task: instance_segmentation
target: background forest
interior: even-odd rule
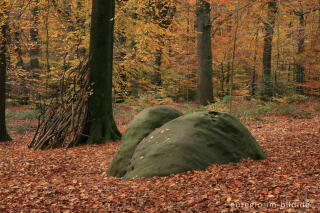
[[[219,0],[210,2],[210,15],[212,64],[213,95],[215,100],[223,99],[228,100],[232,83],[232,95],[249,98],[264,96],[268,88],[276,98],[298,94],[320,96],[320,56],[320,13],[318,0],[266,1],[262,0],[250,1],[233,1]],[[116,3],[113,92],[115,102],[138,100],[148,102],[155,99],[159,102],[189,102],[198,100],[198,75],[197,26],[196,1],[163,1],[123,0]],[[68,89],[76,89],[77,84],[76,74],[69,71],[83,61],[88,53],[90,22],[91,1],[83,0],[70,1],[66,0],[7,0],[7,7],[2,7],[8,18],[2,20],[1,24],[7,26],[6,35],[8,55],[7,88],[7,100],[24,104],[48,102],[48,98],[56,97],[62,94]],[[266,80],[264,55],[268,38],[270,40],[271,62],[270,76]],[[267,27],[271,25],[271,32]]]

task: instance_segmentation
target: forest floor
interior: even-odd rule
[[[7,123],[10,134],[14,140],[10,142],[0,143],[0,212],[154,212],[241,212],[245,211],[260,212],[320,212],[320,113],[318,109],[320,102],[310,101],[299,105],[299,109],[304,109],[308,116],[277,115],[272,114],[260,116],[256,116],[254,120],[240,117],[268,156],[266,160],[254,161],[246,158],[240,162],[221,165],[214,164],[203,171],[191,171],[166,177],[142,178],[127,180],[107,176],[106,173],[114,155],[120,145],[119,141],[101,145],[83,146],[66,149],[57,149],[42,151],[36,151],[26,148],[33,136],[34,127],[37,121],[31,116],[18,117],[17,113],[29,110],[28,106],[20,107],[8,107],[11,116]],[[122,105],[115,108],[115,116],[119,129],[123,132],[127,124],[139,110]]]

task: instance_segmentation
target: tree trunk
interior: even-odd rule
[[[299,94],[304,94],[304,89],[302,85],[304,82],[305,84],[305,69],[303,65],[303,57],[302,55],[304,51],[305,31],[304,29],[305,25],[304,14],[303,12],[299,12],[295,14],[299,17],[299,28],[298,33],[299,31],[298,48],[298,60],[296,64],[295,73],[295,81],[297,85],[295,88],[296,92]]]
[[[158,87],[161,87],[162,85],[161,67],[162,59],[162,51],[161,47],[157,50],[155,60],[155,71],[152,81],[152,83]]]
[[[220,71],[221,75],[220,73],[220,90],[219,95],[220,97],[224,97],[224,83],[225,79],[224,66],[224,62],[225,61],[221,62],[221,66]]]
[[[278,74],[279,70],[280,52],[280,20],[281,4],[281,0],[278,0],[277,13],[277,43],[276,45],[277,49],[276,66],[274,73],[273,91],[273,94],[275,95],[277,94],[275,94],[278,89]]]
[[[7,141],[11,140],[11,139],[7,132],[5,120],[5,97],[6,93],[5,90],[5,86],[7,62],[6,54],[7,48],[7,33],[8,25],[6,21],[4,24],[0,23],[1,25],[1,30],[0,41],[1,39],[0,48],[0,141]],[[4,20],[6,15],[5,11],[0,11],[0,20]],[[0,6],[2,10],[7,8],[6,7],[5,3],[1,3]]]
[[[31,45],[29,53],[30,57],[30,76],[33,81],[31,81],[31,89],[32,87],[31,93],[34,98],[36,101],[40,100],[40,94],[37,89],[39,84],[35,82],[40,79],[40,67],[39,58],[40,54],[39,37],[39,31],[38,33],[39,25],[39,0],[32,0],[33,4],[34,4],[31,9],[31,16],[32,26],[30,29],[30,37]],[[38,104],[37,102],[37,106],[39,106]]]
[[[167,29],[170,25],[171,24],[176,11],[175,2],[176,1],[167,1],[149,0],[148,3],[148,7],[151,9],[150,14],[154,22],[160,27],[164,29]],[[155,55],[155,72],[153,76],[152,83],[153,84],[161,88],[162,84],[161,66],[162,60],[162,55],[163,37],[159,35],[158,39],[160,46]]]
[[[320,9],[318,9],[318,22],[317,31],[317,35],[320,36]],[[318,4],[320,7],[320,0],[318,0]]]
[[[272,51],[272,44],[274,29],[275,15],[277,11],[277,4],[276,0],[272,0],[268,2],[268,13],[267,22],[264,23],[265,34],[264,39],[263,61],[263,71],[262,78],[261,99],[266,100],[270,100],[273,96],[273,84],[271,74]]]
[[[234,71],[234,67],[236,52],[236,48],[237,36],[239,24],[239,14],[240,4],[240,0],[238,0],[237,5],[235,21],[236,21],[236,27],[234,32],[233,45],[232,63],[231,75],[231,79],[229,95],[230,96],[229,107],[229,113],[232,113],[232,107],[233,85]]]
[[[38,33],[39,17],[39,8],[38,3],[39,5],[39,0],[33,0],[34,4],[35,4],[32,9],[31,12],[32,26],[30,29],[30,34],[32,45],[30,49],[30,69],[33,71],[39,68],[39,57],[40,51]],[[32,73],[36,76],[38,76],[36,73]]]
[[[253,59],[254,64],[253,67],[251,74],[250,91],[250,93],[251,97],[255,96],[256,92],[257,85],[257,81],[256,66],[258,46],[258,39],[259,31],[257,30],[255,34],[255,49]]]
[[[20,33],[21,35],[21,29],[16,29],[16,31],[14,33],[15,50],[15,52],[17,55],[17,61],[16,68],[20,68],[25,69],[25,66],[22,56],[23,55],[21,45],[21,38]]]
[[[211,30],[210,9],[210,5],[207,1],[203,0],[197,0],[196,5],[197,22],[198,40],[198,58],[199,80],[199,99],[201,105],[206,105],[213,102],[213,96],[212,73],[212,61],[211,38]]]
[[[107,1],[103,0],[93,0],[92,7],[90,39],[89,56],[90,82],[91,88],[93,93],[89,96],[88,105],[88,115],[84,131],[84,135],[88,136],[85,142],[87,144],[97,144],[112,140],[119,139],[121,135],[117,128],[116,124],[113,117],[112,102],[112,81],[113,59],[113,41],[115,6],[115,1],[111,0]]]
[[[72,32],[74,31],[74,27],[75,23],[73,23],[72,18],[72,14],[71,1],[69,0],[63,0],[62,3],[62,7],[65,13],[65,17],[64,17],[66,20],[68,24],[67,27],[67,32]]]

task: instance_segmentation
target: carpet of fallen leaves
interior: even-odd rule
[[[106,176],[106,172],[116,151],[119,147],[120,142],[109,143],[101,145],[84,146],[67,149],[57,149],[45,151],[28,150],[27,145],[34,135],[30,132],[24,135],[13,135],[14,141],[0,144],[0,212],[108,212],[112,211],[119,212],[230,212],[254,211],[259,212],[320,212],[320,114],[316,113],[309,119],[298,119],[280,116],[265,118],[274,121],[264,124],[249,123],[247,126],[263,148],[268,158],[262,161],[244,160],[240,162],[223,165],[212,165],[204,171],[192,171],[165,177],[144,178],[128,180]],[[122,122],[118,124],[123,132],[126,122]]]

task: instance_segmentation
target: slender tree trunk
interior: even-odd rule
[[[33,0],[34,5],[31,10],[31,14],[32,26],[30,29],[30,34],[32,45],[30,49],[30,68],[33,72],[35,69],[39,69],[39,55],[40,53],[38,28],[39,22],[39,0]]]
[[[13,18],[15,20],[13,21],[12,22],[12,26],[14,30],[13,37],[13,39],[15,47],[15,52],[17,56],[17,59],[16,68],[20,68],[25,69],[25,65],[22,57],[23,55],[22,49],[21,46],[21,35],[22,29],[20,25],[21,19],[21,13],[17,13],[19,14],[15,14]],[[21,1],[17,2],[17,4],[18,10],[22,10],[24,3]]]
[[[71,12],[72,14],[71,9],[72,11],[71,6],[71,1],[69,0],[63,0],[62,3],[63,8],[65,13],[65,18],[68,24],[67,29],[68,32],[73,32],[74,30],[74,24],[71,18]]]
[[[15,66],[16,69],[19,69],[24,71],[25,73],[26,68],[25,64],[23,60],[23,54],[21,46],[21,28],[19,27],[20,28],[15,27],[14,37],[15,51],[15,52],[17,56],[17,62]],[[20,104],[28,104],[29,94],[30,91],[29,90],[26,85],[27,85],[27,80],[23,78],[19,80],[21,81],[20,85],[19,98],[18,100]]]
[[[256,68],[257,56],[258,52],[257,54],[258,46],[258,39],[259,31],[257,30],[255,34],[255,49],[253,59],[254,64],[253,67],[251,74],[250,92],[251,97],[255,96],[256,92],[257,84],[257,79]]]
[[[48,97],[48,90],[49,82],[48,84],[50,77],[50,65],[49,56],[50,58],[49,51],[49,44],[50,40],[49,29],[49,16],[50,0],[47,0],[47,12],[45,18],[45,22],[46,40],[46,69],[47,67],[46,81],[45,86],[46,84],[46,94]],[[44,106],[45,107],[46,103]]]
[[[276,64],[276,68],[274,72],[274,77],[273,90],[273,94],[276,95],[275,92],[277,88],[278,84],[277,82],[278,82],[279,63],[280,59],[280,14],[281,4],[281,0],[278,0],[277,13],[277,53]]]
[[[298,52],[297,50],[298,56],[298,60],[296,64],[295,73],[295,81],[297,85],[295,88],[297,93],[300,94],[304,94],[304,89],[302,85],[304,82],[305,84],[305,69],[303,65],[303,58],[302,54],[304,53],[304,47],[305,35],[305,31],[304,27],[305,27],[304,13],[303,12],[299,12],[295,14],[299,17],[299,28],[298,33],[299,31],[298,48]]]
[[[228,59],[226,70],[227,71],[226,74],[226,82],[225,86],[226,90],[226,93],[231,91],[227,90],[230,88],[230,81],[231,67],[230,61]]]
[[[237,35],[239,24],[239,16],[240,0],[238,0],[236,11],[236,27],[234,32],[233,47],[232,61],[231,78],[230,90],[229,97],[230,95],[229,109],[230,114],[232,111],[232,106],[233,86],[234,68],[235,59],[236,53],[236,49]]]
[[[315,43],[315,47],[314,47],[317,52],[319,53],[320,51],[320,41],[319,43],[320,37],[320,7],[318,8],[318,20],[317,33]],[[320,87],[317,88],[313,90],[316,90],[313,92],[318,92],[316,93],[320,94]],[[320,80],[320,74],[316,75],[318,76],[317,79]],[[320,6],[320,2],[320,0],[318,0],[318,7],[319,5]]]
[[[3,141],[7,141],[11,140],[11,139],[7,132],[5,120],[5,94],[6,96],[5,87],[6,74],[7,64],[7,60],[6,56],[7,52],[7,33],[8,25],[6,21],[4,22],[6,23],[0,23],[1,27],[1,31],[0,38],[1,41],[0,46],[0,142]],[[6,3],[2,2],[0,5],[2,11],[0,11],[0,20],[5,20],[6,12],[5,13],[6,7]]]
[[[22,72],[26,73],[26,65],[23,59],[24,53],[22,49],[22,41],[21,36],[23,32],[23,30],[21,27],[21,12],[18,13],[15,13],[10,22],[13,30],[13,39],[14,49],[17,61],[14,67]],[[21,104],[28,104],[29,90],[27,87],[28,84],[26,78],[22,78],[18,80],[19,83],[17,84],[19,88],[17,93],[18,97],[17,101]],[[16,7],[21,11],[23,11],[24,3],[23,1],[18,1]],[[10,91],[7,92],[10,94]],[[8,87],[7,90],[9,89]]]
[[[116,124],[113,117],[112,102],[112,81],[113,59],[114,24],[115,6],[115,1],[111,0],[107,1],[103,0],[93,0],[92,5],[90,40],[89,60],[90,78],[90,84],[92,87],[93,94],[89,96],[88,105],[88,115],[84,135],[89,135],[85,143],[90,144],[97,144],[112,140],[119,139],[121,135],[117,128]]]
[[[83,5],[83,0],[77,0],[76,3],[76,12],[75,14],[76,20],[75,24],[74,22],[73,24],[77,25],[73,28],[79,32],[76,35],[76,39],[78,42],[76,53],[77,58],[82,64],[82,61],[85,57],[87,50],[86,48],[82,46],[82,42],[83,38],[85,35],[85,22],[86,20],[85,15],[86,15],[83,10],[84,6]]]
[[[40,100],[40,94],[37,89],[38,85],[37,86],[36,80],[40,80],[40,67],[39,58],[40,54],[39,35],[38,29],[39,25],[39,0],[32,0],[31,17],[32,26],[30,29],[30,37],[31,45],[29,54],[30,56],[30,75],[31,79],[33,79],[30,84],[32,89],[31,93],[37,101]],[[39,106],[38,104],[37,102],[37,106]]]
[[[151,8],[152,12],[151,12],[153,20],[163,29],[167,29],[170,25],[171,24],[176,11],[175,2],[176,1],[167,1],[149,0],[149,4]],[[155,72],[153,78],[152,83],[159,87],[162,86],[161,64],[162,62],[162,52],[163,40],[162,42],[163,37],[160,35],[158,38],[159,44],[160,42],[159,48],[156,52],[155,61]]]
[[[288,61],[287,68],[287,86],[288,88],[291,87],[291,80],[292,68],[292,64],[294,64],[290,61]],[[286,35],[288,41],[289,39],[291,44],[292,42],[292,30],[293,24],[292,20],[291,20],[288,25],[288,31],[289,31]],[[292,55],[293,53],[292,49],[293,49],[291,46],[290,50],[290,54],[291,52],[290,56],[292,56],[294,58]]]
[[[273,96],[273,84],[271,75],[272,49],[272,44],[274,29],[275,15],[277,11],[277,4],[276,0],[271,0],[269,1],[268,2],[268,13],[267,22],[264,23],[265,34],[264,39],[263,61],[263,69],[261,94],[261,98],[264,100],[270,100]]]
[[[116,103],[121,103],[125,101],[126,94],[127,90],[127,78],[125,66],[121,64],[122,65],[118,65],[119,79],[117,82],[118,86],[119,84],[118,88],[115,88],[114,91],[114,95],[113,97]],[[119,49],[120,49],[119,53],[114,59],[120,62],[125,60],[126,55],[127,55],[126,51],[122,51],[122,49],[125,45],[127,40],[128,39],[120,34],[117,35],[117,39],[119,44]]]
[[[210,9],[210,5],[207,1],[203,0],[197,0],[196,5],[197,22],[198,40],[198,57],[199,79],[199,99],[201,105],[206,105],[213,102],[213,96],[212,73],[212,61],[211,38],[211,30]]]
[[[224,66],[224,62],[225,61],[221,62],[221,65],[220,74],[221,72],[220,77],[221,75],[220,82],[220,94],[219,92],[220,96],[219,94],[220,97],[224,97],[224,83],[225,79]]]
[[[317,35],[320,36],[320,8],[318,11],[318,24],[317,31]],[[320,7],[320,0],[318,0],[318,4]]]
[[[152,81],[153,84],[159,87],[163,86],[162,85],[161,67],[162,59],[162,51],[161,47],[156,51],[155,64],[155,71]]]
[[[22,57],[23,53],[22,55],[21,42],[21,38],[20,33],[21,35],[21,29],[15,29],[14,36],[15,47],[15,51],[17,55],[17,62],[16,67],[19,68],[25,69],[25,65]]]

